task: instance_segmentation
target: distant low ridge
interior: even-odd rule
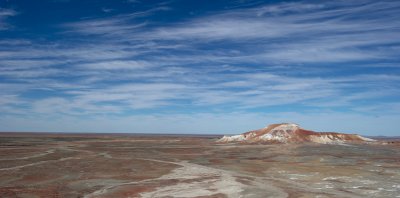
[[[367,142],[372,142],[376,140],[368,138],[355,134],[348,134],[332,132],[316,132],[309,130],[302,129],[299,125],[292,123],[282,123],[280,124],[272,124],[264,128],[248,132],[238,135],[229,136],[225,136],[218,140],[218,142],[250,142],[248,143],[257,142],[286,143],[292,143],[311,142],[325,144],[356,143]]]

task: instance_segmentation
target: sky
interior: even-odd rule
[[[0,0],[0,131],[69,132],[99,132],[235,134],[264,127],[271,123],[292,122],[310,130],[393,136],[400,135],[399,125],[400,119],[400,1],[377,1],[371,0],[347,1],[294,1],[218,0],[213,1],[177,0],[158,1],[150,0]]]

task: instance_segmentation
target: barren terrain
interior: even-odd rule
[[[0,197],[155,197],[320,197],[400,197],[400,146],[395,142],[385,145],[373,144],[337,145],[307,144],[258,144],[216,143],[218,136],[168,136],[154,135],[150,136],[97,134],[88,135],[80,134],[22,134],[2,133],[0,137]]]

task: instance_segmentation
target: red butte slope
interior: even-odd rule
[[[336,144],[350,142],[356,143],[369,142],[375,141],[375,140],[363,137],[359,135],[355,134],[348,134],[329,132],[324,133],[320,132],[316,132],[300,128],[299,125],[290,123],[284,123],[280,124],[272,124],[264,128],[257,130],[251,131],[238,135],[229,136],[225,136],[217,142],[266,142],[291,143],[311,142],[326,144]]]

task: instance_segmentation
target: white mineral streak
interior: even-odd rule
[[[282,123],[284,124],[279,124],[272,128],[271,129],[271,125],[259,130],[254,131],[243,134],[230,136],[225,136],[217,141],[220,142],[243,142],[272,141],[286,143],[296,141],[296,139],[304,139],[311,142],[323,144],[343,144],[349,140],[349,139],[353,139],[357,141],[361,141],[370,142],[375,140],[357,135],[338,134],[322,133],[316,133],[311,135],[307,135],[295,134],[300,129],[299,125],[291,123]]]

